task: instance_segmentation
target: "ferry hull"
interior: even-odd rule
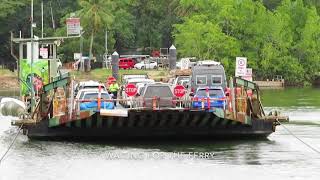
[[[137,112],[130,112],[128,117],[104,117],[97,113],[88,118],[59,125],[55,127],[49,127],[49,120],[43,120],[36,125],[24,127],[25,133],[30,138],[82,138],[105,139],[118,139],[163,138],[205,138],[214,139],[243,138],[247,137],[252,138],[257,138],[266,137],[274,132],[275,126],[273,122],[259,119],[253,119],[250,125],[236,121],[218,117],[218,116],[211,112],[203,112],[199,111],[195,112],[189,111],[184,112],[170,111],[149,111]]]

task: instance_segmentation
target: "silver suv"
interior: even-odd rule
[[[142,91],[139,97],[137,98],[139,102],[140,106],[148,108],[154,108],[155,105],[158,108],[164,108],[162,107],[172,108],[176,107],[175,102],[174,103],[175,98],[173,94],[171,85],[164,83],[155,83],[153,84],[147,84]]]

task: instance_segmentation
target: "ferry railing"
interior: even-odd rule
[[[175,98],[165,98],[166,106],[162,106],[161,101],[165,99],[163,98],[155,96],[150,98],[145,98],[139,97],[130,99],[126,98],[108,99],[100,98],[102,99],[87,99],[79,100],[71,98],[61,100],[56,104],[57,110],[54,109],[53,117],[54,116],[69,115],[69,119],[75,119],[81,115],[81,112],[88,110],[92,110],[99,113],[101,109],[106,109],[107,105],[102,102],[107,102],[112,103],[116,102],[118,103],[131,102],[131,106],[129,108],[125,108],[129,111],[131,110],[148,111],[162,111],[166,110],[181,111],[186,111],[209,112],[217,112],[221,116],[231,119],[236,119],[231,115],[233,114],[231,104],[230,98],[229,96],[222,98],[213,98],[207,97],[199,98],[195,97]],[[98,107],[94,106],[85,110],[80,108],[80,103],[87,103],[89,102],[97,102]],[[240,102],[245,102],[248,100],[244,97],[237,97],[235,101],[238,101],[237,105],[239,106]],[[246,104],[243,104],[242,112],[249,116],[251,115],[246,113]],[[117,108],[110,108],[111,112],[114,109],[116,111],[119,109],[126,109],[121,107]],[[238,120],[242,122],[242,118]],[[219,101],[219,103],[217,104],[214,103]],[[237,108],[238,110],[241,108]]]
[[[119,103],[130,102],[131,106],[127,109],[145,109],[160,110],[168,108],[171,109],[197,110],[212,110],[216,108],[221,108],[219,109],[227,110],[228,99],[226,98],[211,98],[207,97],[203,98],[192,98],[188,99],[170,98],[163,98],[155,96],[154,97],[148,98],[142,98],[124,99],[118,98],[120,99],[91,99],[75,100],[76,107],[77,106],[74,111],[79,111],[80,109],[80,103],[96,102],[98,103],[97,110],[100,110],[101,106],[101,102],[108,102],[112,103],[116,102]],[[222,101],[222,106],[217,107],[211,104],[218,101]],[[161,105],[161,101],[165,101],[167,106],[163,107]],[[201,106],[193,104],[196,103],[198,104],[201,103]],[[147,104],[146,102],[148,102],[148,106]]]

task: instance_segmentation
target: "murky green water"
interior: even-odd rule
[[[320,179],[320,155],[314,152],[290,135],[282,127],[278,127],[276,133],[269,136],[268,140],[252,141],[218,141],[174,142],[170,141],[152,142],[94,143],[40,141],[30,140],[21,135],[8,155],[0,166],[0,180],[7,180],[22,179],[26,180],[43,179],[119,179],[220,179],[305,179]],[[279,109],[286,115],[290,115],[291,121],[286,126],[302,139],[316,148],[320,150],[320,89],[289,89],[285,90],[273,90],[263,91],[263,100],[266,111]],[[9,126],[12,118],[0,117],[0,153],[2,154],[9,145],[17,129]],[[199,156],[193,157],[194,154],[199,155],[199,153],[212,153],[216,155],[205,158]],[[184,155],[179,154],[185,151]]]

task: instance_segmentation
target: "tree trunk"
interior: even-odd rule
[[[91,35],[90,45],[89,54],[89,60],[88,71],[90,71],[91,67],[91,61],[93,57],[92,51],[93,47],[94,34],[94,30],[92,30]]]

